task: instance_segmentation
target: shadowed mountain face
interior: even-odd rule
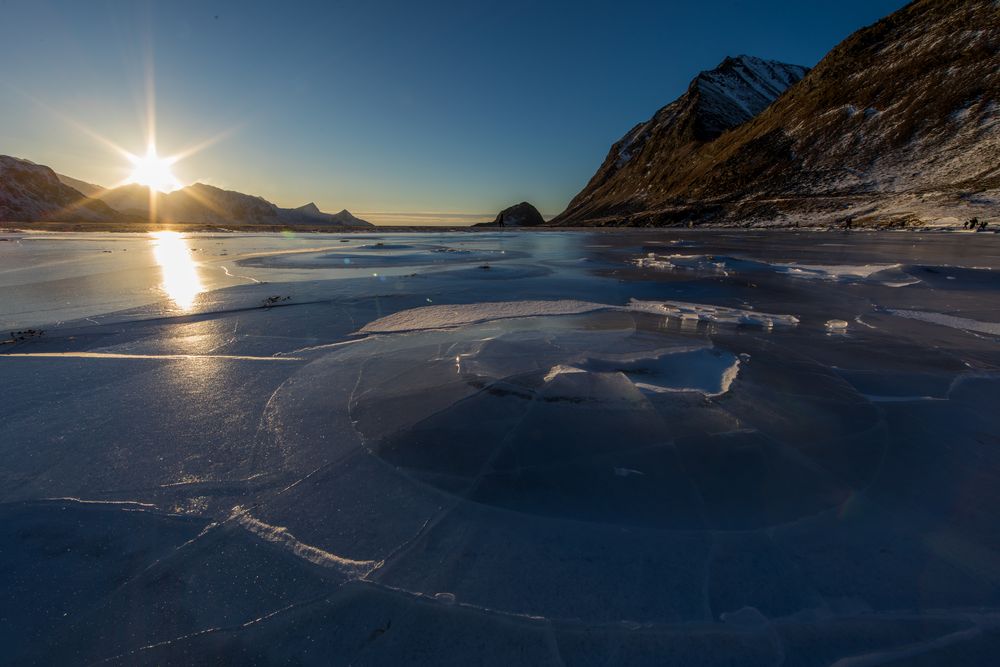
[[[56,173],[57,178],[64,184],[69,186],[88,197],[95,198],[106,189],[101,186],[86,182],[60,173]]]
[[[841,216],[872,214],[914,219],[923,214],[971,216],[997,205],[1000,186],[1000,31],[994,0],[920,0],[848,38],[771,105],[745,106],[750,115],[741,118],[736,100],[759,86],[755,80],[733,75],[747,59],[728,60],[718,69],[697,77],[687,93],[616,144],[596,175],[554,224],[673,224],[694,221],[769,221],[797,215],[807,222],[828,222]],[[781,81],[777,79],[766,94],[774,94]],[[752,97],[758,105],[767,95]],[[785,81],[794,84],[793,71]]]
[[[9,156],[0,156],[0,221],[28,222],[50,220],[104,222],[116,221],[122,217],[104,202],[88,199],[79,191],[63,183],[53,170],[45,166]]]

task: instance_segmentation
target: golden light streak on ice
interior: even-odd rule
[[[205,290],[198,274],[197,264],[192,258],[187,239],[180,233],[173,231],[150,232],[154,257],[162,272],[161,288],[176,305],[183,310],[190,310],[199,294]]]

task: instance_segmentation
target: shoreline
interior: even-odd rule
[[[748,224],[687,226],[557,226],[505,227],[465,225],[419,226],[377,226],[361,228],[314,225],[232,225],[224,226],[196,223],[146,224],[138,223],[74,222],[47,221],[26,223],[0,221],[0,233],[147,233],[161,231],[174,231],[184,233],[246,234],[251,233],[336,234],[435,233],[452,233],[456,232],[475,233],[504,231],[513,232],[549,232],[558,231],[604,233],[639,233],[662,232],[695,233],[727,231],[752,233],[773,232],[928,233],[1000,233],[1000,226],[980,232],[965,229],[960,225],[931,225],[916,227],[857,226],[850,230],[844,230],[841,226],[823,225],[798,226],[792,225],[768,225],[752,226]]]

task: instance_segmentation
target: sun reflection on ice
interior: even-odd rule
[[[191,256],[191,251],[187,241],[180,233],[172,231],[151,232],[153,254],[162,271],[162,282],[160,287],[179,308],[186,310],[191,308],[198,294],[205,290],[198,274],[197,265]]]

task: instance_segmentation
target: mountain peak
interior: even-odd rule
[[[309,203],[299,207],[294,210],[304,214],[313,215],[321,215],[322,213],[318,206],[313,202],[309,202]]]
[[[1000,32],[982,27],[995,24],[997,0],[916,1],[839,43],[813,70],[744,55],[725,58],[718,68],[698,74],[686,93],[616,143],[598,172],[555,220],[557,224],[672,224],[708,221],[769,221],[780,219],[831,224],[853,211],[870,217],[877,210],[888,220],[912,218],[917,210],[926,210],[926,218],[970,217],[995,205],[1000,173],[997,169],[1000,132],[995,91],[1000,89]]]
[[[604,163],[585,188],[570,203],[566,211],[555,219],[560,222],[568,217],[575,217],[592,208],[597,201],[606,197],[611,200],[613,190],[632,192],[636,198],[645,197],[654,177],[649,167],[654,165],[667,169],[699,146],[752,119],[807,73],[807,68],[745,55],[726,58],[717,68],[698,73],[682,96],[662,108],[649,120],[636,126],[612,147]]]
[[[692,83],[689,92],[697,94],[695,134],[698,139],[704,141],[716,138],[724,132],[750,120],[765,109],[790,87],[803,78],[810,71],[806,67],[761,59],[753,56],[740,55],[733,57],[726,57],[718,67],[712,70],[701,72]]]

